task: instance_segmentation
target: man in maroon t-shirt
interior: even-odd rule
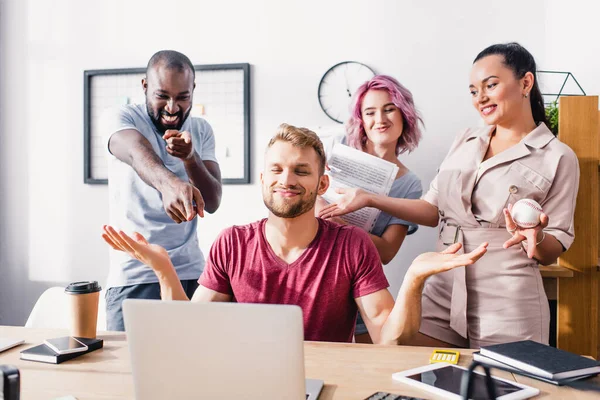
[[[351,342],[358,310],[362,316],[374,343],[406,343],[419,329],[421,314],[421,292],[427,277],[453,268],[472,264],[486,252],[486,243],[471,253],[458,255],[460,244],[453,245],[441,253],[425,253],[416,258],[408,270],[395,302],[389,291],[377,250],[366,232],[354,227],[319,219],[313,215],[316,198],[327,190],[330,181],[324,171],[326,161],[322,143],[314,133],[306,129],[283,124],[269,143],[265,156],[265,169],[261,176],[263,200],[270,212],[268,218],[245,226],[234,226],[223,231],[212,246],[207,263],[192,301],[233,301],[249,303],[294,304],[303,309],[305,340]],[[188,300],[166,251],[161,246],[149,244],[138,232],[133,237],[105,225],[103,237],[114,249],[127,252],[152,268],[158,276],[162,299]]]

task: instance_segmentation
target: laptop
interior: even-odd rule
[[[190,302],[128,299],[123,302],[124,318],[130,353],[136,399],[150,400],[179,399],[269,399],[316,400],[324,384],[321,380],[305,380],[302,310],[297,306],[279,305],[227,303],[194,303]]]

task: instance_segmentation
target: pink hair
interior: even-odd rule
[[[424,123],[414,105],[412,93],[405,87],[392,77],[384,75],[378,75],[361,85],[354,94],[353,101],[351,108],[351,115],[346,125],[347,139],[349,145],[363,151],[367,140],[367,136],[363,125],[361,108],[363,99],[369,90],[384,90],[389,93],[393,103],[400,111],[403,118],[404,125],[402,134],[398,140],[396,148],[396,155],[413,151],[417,147],[422,135],[419,125]]]

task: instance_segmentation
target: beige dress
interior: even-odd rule
[[[457,137],[423,199],[438,207],[440,216],[438,251],[457,241],[464,244],[464,251],[469,252],[485,241],[489,242],[488,252],[477,263],[433,276],[427,281],[422,298],[422,333],[458,346],[476,348],[486,345],[518,340],[530,339],[547,344],[549,331],[549,306],[536,260],[528,258],[523,247],[518,245],[507,249],[501,247],[511,236],[505,229],[503,209],[521,199],[528,198],[537,201],[549,217],[549,226],[544,230],[547,235],[553,235],[567,250],[574,240],[573,218],[579,179],[579,169],[577,157],[571,149],[556,138],[543,123],[516,145],[483,162],[494,127],[468,129]]]

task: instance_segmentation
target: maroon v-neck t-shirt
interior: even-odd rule
[[[377,251],[367,233],[353,226],[343,225],[320,219],[317,235],[297,260],[289,265],[276,256],[265,237],[265,224],[268,220],[264,219],[248,225],[231,227],[223,231],[212,246],[204,271],[199,280],[201,285],[217,292],[232,295],[237,302],[299,305],[303,311],[305,340],[351,342],[358,310],[354,299],[385,289],[389,286]]]

